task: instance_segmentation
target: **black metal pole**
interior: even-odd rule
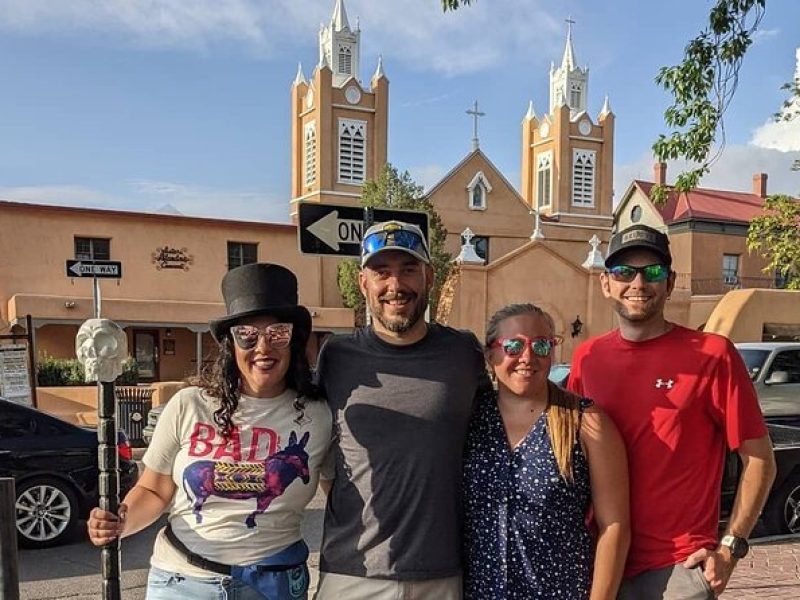
[[[37,386],[35,342],[32,316],[29,313],[26,317],[26,333],[28,345],[30,379],[31,399],[33,408],[37,408]]]
[[[119,509],[119,477],[118,444],[117,438],[115,384],[111,382],[98,382],[98,431],[99,507],[103,510],[117,514]],[[121,563],[120,540],[117,540],[101,548],[102,600],[121,600],[121,587],[120,583]]]
[[[19,600],[19,584],[17,554],[17,538],[15,508],[15,488],[13,478],[0,478],[0,597],[4,600]]]

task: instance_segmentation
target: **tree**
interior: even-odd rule
[[[800,202],[785,195],[773,195],[766,198],[764,214],[756,217],[751,221],[747,237],[747,245],[750,250],[760,252],[769,262],[763,271],[778,274],[785,280],[787,289],[800,290]]]
[[[361,206],[412,210],[426,212],[429,216],[429,246],[435,277],[430,296],[430,314],[436,316],[442,287],[450,274],[452,267],[452,256],[444,248],[447,232],[439,216],[428,198],[424,196],[422,187],[416,184],[407,171],[401,173],[388,162],[383,168],[376,180],[368,180],[363,184]],[[359,262],[355,260],[345,260],[338,265],[337,280],[344,305],[356,311],[356,325],[364,324],[365,304],[358,285]]]
[[[442,0],[442,7],[445,12],[449,10],[453,11],[457,9],[461,6],[465,6],[471,4],[473,0]]]
[[[674,187],[680,193],[697,187],[701,178],[720,155],[725,144],[724,115],[736,91],[742,59],[753,41],[753,36],[764,15],[766,0],[716,0],[710,11],[708,27],[686,45],[683,62],[675,66],[662,68],[655,81],[674,97],[673,104],[666,109],[664,115],[666,126],[675,128],[669,136],[661,135],[652,147],[659,161],[683,158],[698,164],[697,168],[679,174]],[[661,186],[654,186],[651,196],[656,203],[664,203],[667,191]],[[712,147],[719,134],[720,138],[716,151],[712,152]]]

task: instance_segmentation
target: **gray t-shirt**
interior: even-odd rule
[[[370,327],[349,335],[332,337],[320,352],[319,380],[333,412],[335,441],[332,450],[334,479],[326,510],[320,569],[325,572],[398,580],[425,580],[457,575],[460,571],[461,500],[460,495],[463,446],[475,396],[489,383],[481,347],[473,334],[431,323],[424,339],[410,346],[395,346],[380,339]]]

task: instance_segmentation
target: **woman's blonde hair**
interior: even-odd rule
[[[560,474],[568,482],[573,482],[572,455],[575,444],[578,440],[581,421],[580,398],[573,394],[548,381],[547,416],[547,426],[553,451]],[[499,337],[499,325],[508,318],[530,314],[537,315],[544,319],[553,334],[555,334],[555,324],[553,319],[546,311],[531,303],[510,304],[496,312],[490,319],[487,325],[485,345],[488,350]]]

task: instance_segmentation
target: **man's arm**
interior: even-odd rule
[[[743,441],[738,451],[743,466],[729,523],[726,533],[739,537],[747,538],[751,533],[762,510],[776,475],[776,467],[770,438],[766,434],[764,437]],[[716,550],[700,549],[685,560],[684,566],[691,568],[699,563],[704,563],[704,574],[716,595],[720,595],[724,591],[737,561],[731,556],[730,549],[724,546],[718,546]]]

